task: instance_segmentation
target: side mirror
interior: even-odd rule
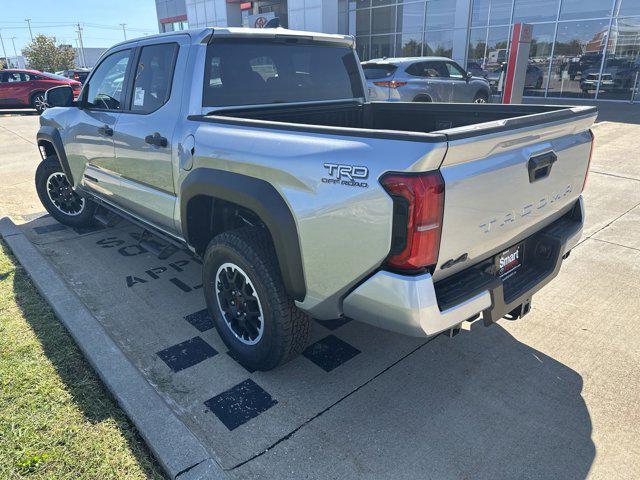
[[[465,77],[468,82],[473,76],[474,75],[470,72],[467,72]]]
[[[74,103],[74,99],[72,87],[65,85],[51,88],[45,92],[45,101],[49,107],[71,107]]]

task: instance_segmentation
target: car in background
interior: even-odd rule
[[[45,100],[45,93],[48,89],[63,85],[71,86],[75,99],[80,93],[82,84],[78,81],[54,74],[42,72],[34,70],[18,69],[8,69],[0,71],[0,107],[23,108],[31,107],[42,113],[47,107]]]
[[[544,77],[544,72],[539,66],[532,64],[528,64],[525,79],[525,88],[531,88],[538,89],[542,88]],[[506,72],[506,65],[503,65],[491,70],[486,77],[490,85],[493,92],[496,93],[501,73],[504,69]]]
[[[636,80],[636,75],[639,70],[639,66],[634,66],[630,61],[626,63],[612,66],[607,65],[601,75],[598,68],[587,70],[583,73],[583,77],[580,82],[580,88],[585,95],[588,95],[590,91],[594,91],[598,89],[602,92],[619,92],[630,91],[634,88],[634,84]]]
[[[78,68],[76,69],[70,69],[56,72],[56,74],[75,80],[83,84],[88,76],[91,70],[89,69]]]
[[[489,83],[484,78],[476,77],[466,71],[451,59],[443,57],[410,57],[406,58],[387,58],[370,60],[362,63],[362,67],[364,72],[371,101],[438,102],[485,103],[489,101],[490,95]]]
[[[480,63],[472,61],[468,61],[470,62],[467,62],[467,71],[471,73],[474,76],[478,77],[487,78],[487,77],[489,73]]]

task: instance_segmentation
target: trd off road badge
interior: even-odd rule
[[[355,187],[368,188],[368,183],[361,180],[368,179],[369,173],[368,167],[363,166],[357,166],[341,164],[323,163],[324,168],[328,170],[328,176],[321,179],[322,183],[336,184]]]

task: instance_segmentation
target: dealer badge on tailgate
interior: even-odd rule
[[[502,252],[495,257],[496,275],[504,280],[512,276],[522,265],[523,246],[522,242]]]

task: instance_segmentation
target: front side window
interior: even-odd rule
[[[124,85],[125,75],[130,58],[131,50],[124,50],[112,54],[102,61],[95,71],[88,84],[85,107],[90,108],[112,110],[121,110],[124,97]]]
[[[448,76],[451,78],[456,79],[464,79],[465,77],[465,73],[460,67],[455,64],[447,62],[446,65],[445,63],[448,72]]]
[[[356,56],[350,47],[310,43],[287,43],[278,41],[270,42],[232,39],[216,41],[207,47],[207,54],[203,94],[203,107],[212,107],[351,99],[364,96]]]
[[[146,46],[142,48],[136,68],[134,79],[133,100],[131,106],[132,111],[147,113],[155,111],[167,102],[170,94],[175,60],[179,45],[172,43]]]

